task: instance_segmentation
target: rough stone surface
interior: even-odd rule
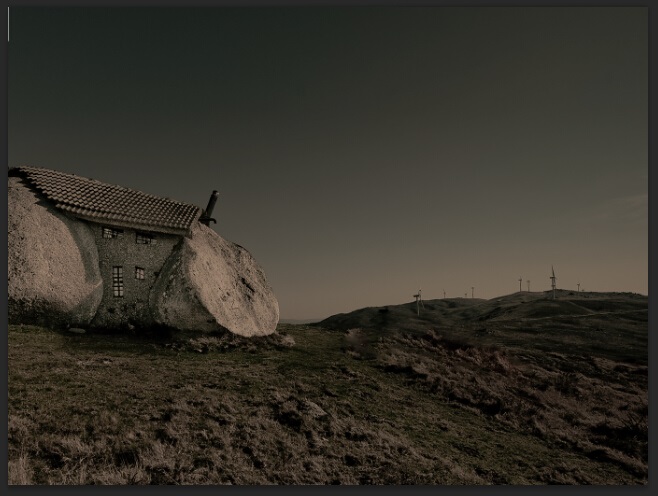
[[[103,298],[92,323],[92,327],[108,329],[133,329],[152,325],[148,302],[150,293],[165,262],[172,253],[173,248],[182,240],[181,236],[158,233],[150,233],[153,241],[149,244],[136,244],[136,235],[143,232],[127,228],[122,228],[119,237],[107,239],[102,236],[103,224],[90,223],[94,234],[99,256],[99,265],[104,284]],[[113,282],[113,269],[116,265],[122,267],[123,275],[123,297],[114,297]],[[142,268],[142,280],[135,277],[136,267]]]
[[[209,332],[219,330],[226,330],[242,336],[259,336],[271,334],[275,331],[279,316],[278,302],[267,282],[263,271],[248,251],[238,245],[223,239],[210,228],[199,223],[193,230],[190,238],[186,238],[174,251],[165,264],[152,290],[150,300],[151,311],[156,323],[181,330]]]
[[[102,225],[68,217],[14,176],[8,179],[9,232],[8,284],[9,290],[9,322],[62,327],[73,329],[86,327],[129,328],[163,326],[183,331],[208,332],[226,330],[242,336],[262,336],[275,332],[279,316],[278,304],[262,270],[247,250],[222,238],[207,226],[197,223],[188,238],[160,234],[151,245],[136,244],[136,231],[125,228],[121,239],[102,239]],[[124,294],[114,296],[112,289],[112,271],[114,266],[122,266]]]
[[[98,261],[98,254],[93,235],[86,224],[69,218],[59,212],[47,202],[41,200],[16,177],[9,177],[8,182],[8,309],[10,323],[28,323],[51,326],[60,325],[77,325],[86,326],[94,316],[102,297],[103,288]]]

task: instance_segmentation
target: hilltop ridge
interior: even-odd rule
[[[554,300],[551,291],[539,292],[517,292],[487,300],[475,298],[449,298],[424,301],[418,313],[415,301],[402,304],[363,308],[329,317],[313,325],[321,328],[345,331],[356,328],[383,334],[400,331],[423,332],[432,330],[451,338],[456,338],[472,343],[527,348],[529,344],[538,349],[552,350],[561,346],[575,346],[584,352],[592,353],[595,349],[604,355],[618,355],[635,335],[639,339],[646,339],[646,335],[641,332],[646,326],[648,315],[648,296],[633,293],[611,292],[580,292],[558,289]],[[632,359],[635,352],[629,349],[627,359]],[[622,337],[621,332],[626,329],[630,331]],[[611,327],[611,317],[614,317],[615,325]],[[536,334],[530,341],[528,334]]]

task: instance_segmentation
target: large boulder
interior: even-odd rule
[[[271,334],[275,331],[279,316],[278,302],[268,284],[263,271],[248,251],[238,245],[224,239],[202,223],[193,228],[191,235],[180,243],[166,262],[151,292],[149,303],[154,320],[157,324],[186,331],[198,331],[207,332],[225,330],[244,336],[259,336]]]
[[[85,223],[66,217],[47,202],[43,201],[16,177],[8,177],[8,298],[9,322],[55,326],[86,326],[94,316],[102,297],[103,289],[98,260],[98,254],[92,231]]]

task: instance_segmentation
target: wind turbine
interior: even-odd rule
[[[521,277],[518,279],[519,283],[519,292],[523,291],[522,290],[522,279]]]
[[[443,294],[444,300],[446,297],[446,292],[447,291],[443,290]]]
[[[472,298],[474,298],[474,287],[470,288],[472,289]]]
[[[580,292],[580,283],[578,282],[577,284],[578,288],[578,292]]]
[[[555,271],[554,273],[553,265],[552,268],[552,275],[550,278],[552,282],[551,283],[552,288],[553,292],[553,299],[555,299],[556,280]]]
[[[527,282],[528,293],[529,291],[530,293],[530,280],[525,281]]]

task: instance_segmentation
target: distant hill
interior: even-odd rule
[[[367,307],[350,312],[333,315],[317,323],[319,327],[344,330],[357,327],[366,329],[413,328],[429,325],[437,326],[490,321],[497,322],[513,319],[526,319],[565,316],[587,316],[603,312],[621,312],[647,310],[649,297],[633,293],[601,293],[558,290],[554,300],[551,292],[518,292],[488,300],[475,298],[450,298],[423,301],[418,314],[416,302],[376,307]]]
[[[320,317],[315,319],[280,319],[279,322],[281,324],[290,324],[299,325],[303,324],[316,323],[320,321]]]
[[[378,332],[383,335],[399,331],[425,332],[431,329],[447,337],[476,344],[492,344],[504,346],[554,350],[556,346],[565,345],[580,347],[585,352],[600,352],[606,355],[616,356],[623,351],[638,329],[637,339],[646,339],[646,328],[648,317],[648,297],[642,294],[610,292],[605,293],[558,290],[554,300],[551,291],[541,292],[518,292],[491,299],[455,298],[439,299],[424,301],[418,314],[415,301],[403,304],[378,307],[369,307],[329,317],[314,325],[325,329],[338,330],[360,329]],[[627,359],[631,360],[637,352],[629,349]],[[625,329],[629,334],[620,336]]]

